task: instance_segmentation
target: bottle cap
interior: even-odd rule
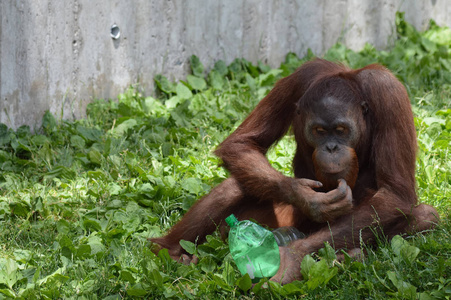
[[[227,224],[231,227],[232,227],[236,225],[237,222],[238,224],[238,219],[236,218],[234,214],[232,214],[225,219],[225,220]]]

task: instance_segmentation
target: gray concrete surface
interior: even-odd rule
[[[188,59],[192,54],[197,55],[207,68],[220,58],[228,63],[239,56],[254,62],[260,60],[273,66],[278,66],[288,52],[292,51],[302,57],[309,47],[319,56],[338,40],[357,51],[367,42],[384,49],[393,37],[395,11],[406,11],[406,19],[423,31],[432,17],[441,25],[451,25],[451,2],[446,0],[265,0],[229,0],[225,1],[201,0],[138,0],[134,1],[82,0],[1,0],[0,7],[0,121],[13,128],[23,125],[39,126],[44,112],[49,109],[57,118],[69,119],[82,117],[87,103],[96,98],[114,98],[130,84],[139,83],[145,94],[153,94],[153,75],[161,73],[173,80],[183,79],[189,70]],[[117,23],[121,31],[120,39],[114,41],[110,36],[110,26]]]

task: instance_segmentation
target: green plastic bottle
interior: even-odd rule
[[[231,254],[239,270],[243,275],[248,273],[251,279],[257,279],[267,277],[272,277],[278,271],[280,264],[280,259],[279,248],[272,232],[262,227],[255,223],[248,220],[238,221],[233,214],[226,218],[227,224],[231,227],[228,240]]]

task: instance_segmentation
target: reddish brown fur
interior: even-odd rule
[[[418,205],[415,190],[415,172],[416,138],[411,107],[405,88],[388,70],[378,64],[355,70],[324,60],[317,59],[303,65],[293,74],[280,80],[273,89],[258,105],[247,118],[218,148],[215,153],[222,159],[231,176],[196,203],[165,237],[151,240],[168,250],[173,259],[190,259],[179,245],[180,239],[202,242],[206,236],[223,224],[225,217],[234,212],[241,219],[252,218],[271,227],[293,225],[309,235],[306,239],[296,241],[288,247],[281,248],[281,269],[272,279],[284,283],[300,278],[300,263],[304,255],[317,251],[327,241],[337,249],[355,249],[374,240],[374,227],[388,237],[401,233],[418,231],[431,228],[438,218],[435,209],[426,205]],[[352,191],[343,180],[336,189],[324,194],[312,189],[319,188],[313,180],[318,180],[312,158],[314,149],[305,142],[303,111],[328,92],[339,101],[354,101],[353,107],[358,107],[364,100],[368,107],[368,114],[353,113],[352,117],[359,125],[359,139],[354,148],[358,161],[358,167],[350,167],[350,172],[358,173]],[[265,156],[267,150],[287,132],[292,125],[298,146],[293,163],[296,178],[289,178],[272,168]]]

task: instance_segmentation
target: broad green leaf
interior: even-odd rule
[[[66,235],[69,233],[70,229],[70,225],[68,221],[64,219],[60,219],[56,224],[57,229],[59,234]]]
[[[445,120],[441,118],[433,117],[428,117],[423,119],[423,122],[429,126],[435,123],[437,123],[441,125],[445,125]]]
[[[172,109],[176,107],[181,101],[181,98],[177,96],[173,96],[165,102],[165,105],[167,109]]]
[[[248,74],[245,74],[245,76],[246,82],[249,87],[251,91],[255,91],[257,87],[257,86],[256,82],[254,78]]]
[[[410,263],[414,262],[420,251],[417,247],[413,246],[412,246],[400,236],[398,235],[397,235],[392,238],[391,243],[391,247],[394,253],[399,257],[403,259],[407,262]]]
[[[443,110],[438,110],[436,113],[436,115],[441,115],[447,117],[451,117],[451,109],[441,109]]]
[[[42,127],[46,133],[50,133],[56,131],[57,125],[56,119],[54,117],[51,113],[47,110],[44,114],[42,121]]]
[[[118,184],[111,182],[108,185],[108,191],[110,194],[111,195],[118,195],[122,189]]]
[[[196,245],[193,243],[189,241],[183,240],[183,239],[179,242],[181,246],[181,247],[191,255],[195,253],[196,249]]]
[[[155,286],[159,287],[161,290],[163,287],[163,278],[159,271],[157,269],[153,269],[150,274],[150,278],[152,282],[153,282]]]
[[[246,273],[245,275],[238,279],[236,284],[239,288],[245,292],[247,292],[252,286],[252,281],[249,275],[249,274]]]
[[[309,274],[310,270],[315,263],[314,259],[309,255],[305,255],[301,263],[301,273],[304,279],[306,280],[309,278]]]
[[[151,97],[147,97],[147,99],[146,97],[142,103],[143,109],[143,111],[147,114],[163,114],[166,112],[166,108],[164,106],[160,101],[155,99]]]
[[[331,267],[332,267],[334,262],[337,258],[335,251],[330,245],[330,244],[326,242],[325,245],[325,247],[319,250],[319,254],[322,258],[326,260],[330,268]]]
[[[442,59],[444,58],[439,58],[439,60],[441,64],[446,70],[451,71],[451,64],[450,60]]]
[[[182,83],[178,83],[176,88],[176,92],[178,97],[183,100],[191,98],[193,95],[190,89],[183,84]]]
[[[433,53],[437,51],[437,45],[433,42],[425,37],[422,37],[421,39],[421,43],[426,50],[427,51],[432,54]]]
[[[395,272],[391,271],[387,271],[387,274],[390,280],[397,289],[402,298],[407,299],[416,299],[416,289],[414,286],[407,282],[400,280]]]
[[[184,210],[188,210],[194,203],[197,199],[193,194],[188,194],[184,196],[182,207]]]
[[[209,84],[215,89],[221,90],[223,88],[224,84],[224,80],[222,76],[215,70],[213,70],[209,73],[208,78]]]
[[[37,281],[38,286],[45,285],[53,286],[57,287],[66,282],[70,278],[67,276],[61,274],[65,272],[65,268],[59,268],[51,274]]]
[[[67,252],[68,250],[70,255],[71,255],[75,252],[75,248],[73,244],[73,242],[68,236],[64,235],[60,235],[59,237],[58,235],[58,242],[60,247],[63,248],[67,248]]]
[[[294,294],[298,294],[303,292],[302,286],[300,282],[299,281],[296,281],[283,285],[283,290],[288,293],[288,295]]]
[[[25,217],[29,214],[31,210],[31,206],[27,203],[19,200],[20,201],[11,201],[9,204],[11,211],[14,215],[21,217]]]
[[[104,252],[105,251],[105,247],[102,242],[102,240],[99,236],[91,235],[88,239],[88,243],[91,248],[91,252],[93,255]]]
[[[135,277],[133,275],[130,271],[126,270],[122,270],[120,273],[120,277],[126,281],[132,283],[130,284],[134,284],[136,281]]]
[[[126,289],[127,294],[130,296],[142,297],[148,294],[148,293],[145,288],[144,288],[140,282],[139,282],[134,285]]]
[[[38,267],[36,271],[33,276],[32,281],[33,283],[37,283],[38,279],[39,281],[41,271],[41,267]]]
[[[235,280],[235,272],[233,268],[229,262],[227,260],[224,264],[224,268],[222,274],[222,279],[230,286],[234,284]]]
[[[257,79],[260,86],[271,85],[272,85],[275,83],[275,79],[277,75],[281,74],[283,71],[280,69],[272,69],[272,70],[266,73],[259,75],[258,79]]]
[[[187,80],[190,86],[195,90],[201,91],[205,89],[208,86],[203,78],[191,75],[187,75]]]
[[[414,246],[409,245],[403,248],[401,253],[403,258],[408,262],[411,263],[413,263],[420,252],[420,249]]]
[[[286,55],[285,64],[293,64],[292,56],[296,57],[297,61],[296,65],[299,66],[299,60],[296,55],[297,54],[291,53],[289,53]],[[270,71],[271,69],[271,67],[270,66],[265,64],[260,61],[258,61],[258,67],[262,73],[266,73]]]
[[[181,183],[182,188],[191,193],[196,194],[196,195],[201,193],[202,191],[202,183],[200,179],[196,178],[185,178]]]
[[[98,151],[94,149],[91,149],[88,153],[88,159],[89,159],[91,163],[95,164],[100,165],[102,161],[102,154]]]
[[[103,133],[99,130],[95,128],[89,128],[78,124],[76,128],[78,134],[86,140],[92,142],[97,142],[100,138],[102,134]]]
[[[17,262],[25,263],[29,261],[32,257],[33,253],[31,251],[24,249],[15,249],[14,252],[14,257]]]
[[[6,296],[6,297],[10,297],[12,299],[16,298],[16,296],[12,290],[4,289],[0,289],[0,294],[2,294]],[[3,298],[3,297],[0,299],[10,299],[8,298]],[[1,273],[0,275],[0,281],[1,279]]]
[[[220,60],[214,64],[214,71],[216,71],[222,77],[227,75],[228,73],[228,68],[224,61]]]
[[[179,127],[188,127],[190,124],[190,120],[186,114],[185,113],[175,109],[174,111],[173,109],[170,113],[171,116]]]
[[[137,119],[128,119],[123,122],[115,127],[113,130],[114,133],[118,135],[122,135],[126,134],[128,130],[132,129],[139,123],[135,120]]]
[[[10,258],[6,258],[8,259],[0,259],[0,284],[4,284],[10,288],[11,289],[12,289],[15,283],[22,278],[22,274],[20,272],[18,268],[18,264],[12,259]]]
[[[120,116],[125,117],[131,117],[136,115],[140,115],[141,111],[141,110],[136,109],[136,104],[134,105],[130,105],[130,103],[128,103],[120,102],[118,105],[117,112]]]
[[[391,247],[393,251],[397,256],[401,256],[401,253],[402,249],[405,245],[407,243],[401,236],[397,235],[393,237],[391,241]]]
[[[0,124],[0,146],[8,144],[10,141],[10,137],[9,133],[8,128],[5,124],[1,123]]]
[[[50,141],[49,140],[45,135],[36,135],[32,137],[31,140],[33,144],[38,146],[42,146]],[[1,137],[1,132],[0,135]],[[0,143],[1,145],[1,141]]]
[[[81,137],[78,135],[72,135],[70,139],[71,143],[72,146],[81,150],[84,149],[85,149],[86,145],[85,140]]]
[[[171,82],[165,77],[161,75],[156,75],[154,78],[154,80],[161,91],[167,94],[170,94],[175,92],[175,85]]]
[[[310,268],[309,273],[309,279],[307,283],[308,286],[310,290],[316,289],[318,286],[327,284],[327,283],[331,279],[338,273],[338,269],[335,267],[330,268],[325,260],[319,260],[321,261],[317,262]]]
[[[86,230],[95,231],[99,231],[101,230],[101,226],[99,221],[94,219],[88,218],[84,218],[83,222],[83,226],[85,229]]]
[[[202,257],[204,258],[200,259],[198,266],[206,273],[210,273],[214,271],[217,265],[211,256],[206,256],[208,257]]]
[[[193,55],[190,58],[190,64],[192,71],[195,76],[201,77],[203,76],[204,68],[204,67],[197,56]]]
[[[436,300],[437,298],[438,297],[433,297],[427,293],[425,292],[421,293],[420,292],[417,296],[418,298],[416,299],[421,300]]]
[[[77,249],[76,253],[76,257],[81,258],[87,258],[91,256],[92,251],[90,245],[85,244],[81,244]]]
[[[136,231],[141,223],[140,219],[136,217],[132,218],[130,218],[125,222],[123,227],[128,233],[132,233]]]

